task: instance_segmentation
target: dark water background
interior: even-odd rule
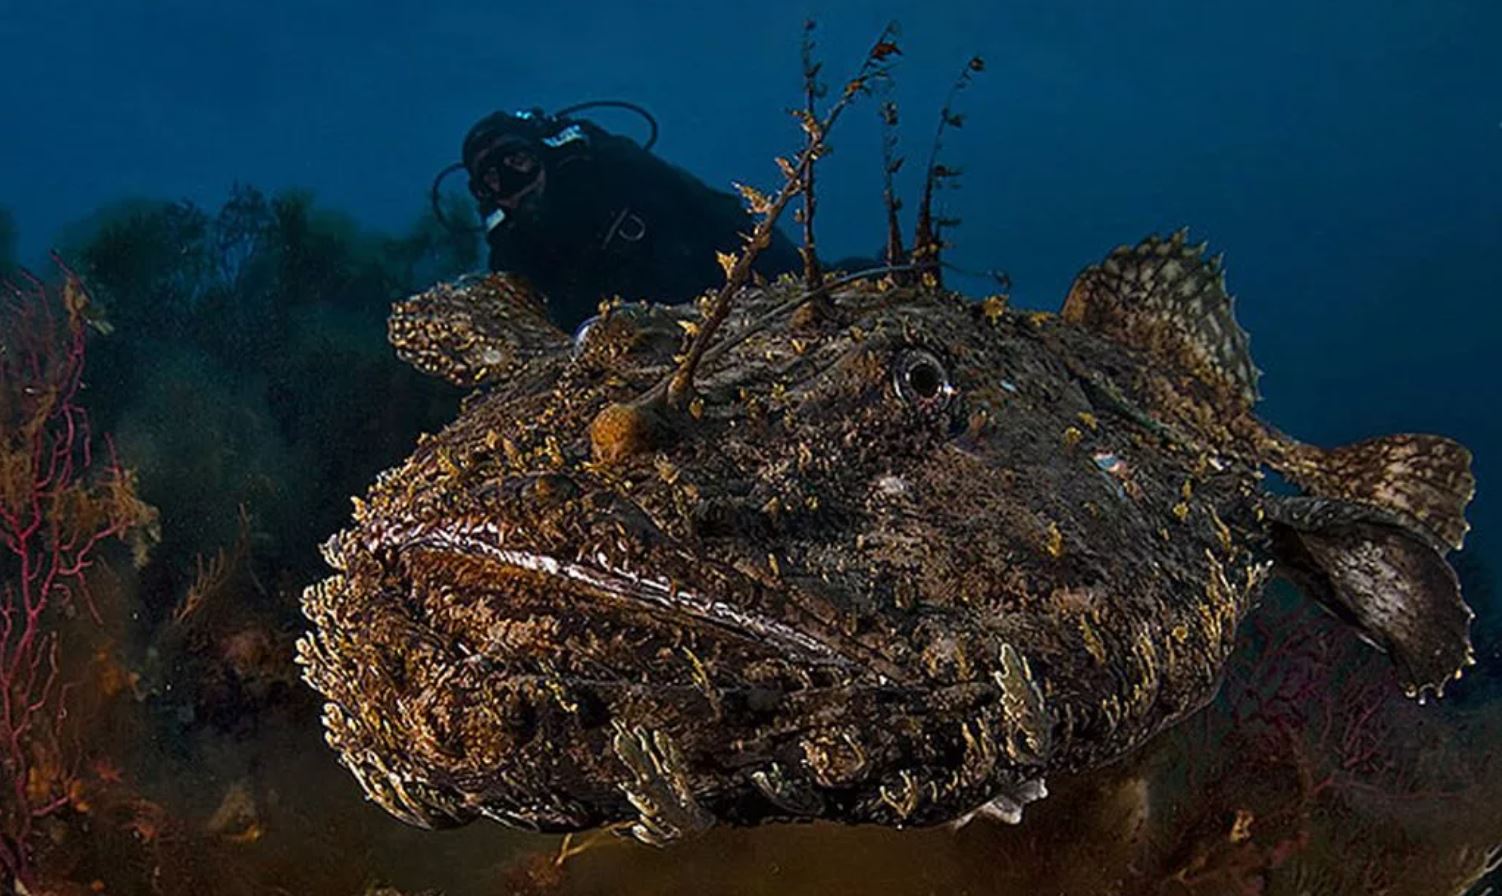
[[[458,396],[396,365],[382,339],[390,300],[479,263],[423,221],[427,184],[475,119],[492,110],[619,96],[649,106],[664,128],[657,152],[715,185],[775,182],[771,158],[799,140],[785,109],[799,102],[799,32],[812,12],[830,78],[857,64],[887,19],[902,21],[897,82],[906,151],[921,157],[950,81],[975,52],[989,65],[959,102],[968,120],[946,143],[946,158],[966,171],[945,209],[963,219],[950,259],[962,268],[1007,270],[1020,305],[1055,310],[1075,272],[1115,244],[1184,225],[1222,251],[1263,378],[1263,416],[1299,437],[1328,446],[1394,430],[1444,432],[1474,449],[1479,486],[1465,567],[1483,670],[1463,690],[1452,737],[1422,740],[1427,752],[1483,753],[1499,660],[1502,608],[1488,586],[1502,542],[1502,508],[1491,488],[1501,451],[1502,5],[1494,2],[1161,3],[1045,2],[662,4],[372,3],[0,3],[0,259],[45,271],[50,246],[91,277],[116,332],[92,343],[89,405],[164,516],[153,561],[118,583],[121,620],[106,651],[131,682],[129,707],[103,712],[98,730],[137,796],[162,808],[171,836],[122,835],[104,858],[75,858],[70,874],[114,892],[204,892],[217,874],[253,881],[237,892],[356,893],[377,880],[459,893],[554,887],[566,892],[1029,892],[997,863],[1057,864],[1073,854],[1049,838],[1093,823],[1137,778],[1092,784],[1027,836],[984,830],[906,833],[803,828],[720,835],[671,857],[602,846],[569,863],[558,882],[529,858],[558,844],[482,826],[449,835],[406,831],[366,803],[317,742],[315,706],[286,669],[297,589],[320,572],[311,546],[343,522],[350,495],[452,413]],[[828,255],[872,253],[882,238],[876,104],[866,102],[843,121],[821,176],[820,237]],[[241,189],[243,270],[206,273],[214,220],[238,183],[260,189],[263,205]],[[173,629],[172,612],[218,550],[231,566],[214,612],[194,632]],[[86,834],[60,829],[58,855],[139,819],[96,807]],[[1502,842],[1502,824],[1471,814],[1475,836]],[[634,133],[634,119],[601,112],[600,123]],[[1432,823],[1424,837],[1460,843],[1460,833]],[[954,285],[983,294],[987,279],[961,276]],[[204,217],[169,210],[184,200]]]

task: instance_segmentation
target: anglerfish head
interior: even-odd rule
[[[654,398],[698,330],[696,308],[618,304],[584,325],[572,340],[545,329],[529,306],[510,311],[526,322],[492,328],[486,357],[507,362],[470,379],[495,382],[446,432],[426,441],[406,467],[387,475],[367,514],[388,545],[484,555],[547,589],[607,591],[781,643],[788,651],[857,662],[870,650],[889,674],[915,660],[894,639],[916,627],[965,628],[1065,588],[1087,591],[1111,574],[1091,558],[1133,543],[1120,518],[1136,510],[1122,482],[1137,490],[1153,482],[1154,462],[1130,442],[1112,443],[1059,344],[1052,316],[1004,311],[999,298],[979,303],[954,294],[857,282],[810,302],[794,282],[744,293],[700,368],[691,401],[677,410]],[[1131,456],[1132,480],[1120,475]]]

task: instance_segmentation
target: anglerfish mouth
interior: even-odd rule
[[[603,549],[579,553],[569,560],[556,551],[545,551],[506,542],[501,527],[492,522],[472,525],[430,524],[384,533],[375,547],[393,550],[399,555],[415,551],[435,551],[472,558],[555,583],[559,598],[577,600],[580,596],[713,628],[766,646],[788,658],[812,664],[851,667],[863,665],[813,633],[702,589],[690,588],[668,577],[639,572],[615,561]],[[737,574],[717,569],[723,579]]]

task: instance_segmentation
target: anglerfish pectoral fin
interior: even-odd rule
[[[571,339],[550,321],[544,300],[522,279],[502,272],[443,283],[394,305],[388,323],[388,337],[400,358],[423,372],[466,387],[498,381],[517,368],[541,356],[568,352]]]
[[[1270,499],[1266,506],[1273,525],[1273,539],[1281,570],[1339,616],[1357,627],[1364,637],[1388,654],[1408,695],[1422,698],[1427,690],[1442,696],[1444,686],[1474,662],[1468,629],[1474,614],[1462,598],[1457,576],[1433,542],[1381,510],[1356,503],[1308,497]]]

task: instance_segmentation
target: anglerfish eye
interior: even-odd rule
[[[907,349],[899,355],[893,372],[895,389],[900,398],[909,403],[928,409],[939,409],[945,406],[956,391],[943,364],[933,354],[921,349]]]

